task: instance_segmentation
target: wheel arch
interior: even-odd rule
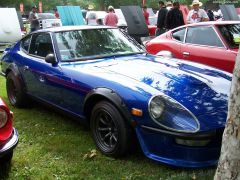
[[[129,111],[123,101],[121,97],[115,92],[111,89],[102,87],[98,88],[96,88],[89,92],[86,97],[84,101],[84,113],[89,121],[91,115],[91,111],[96,103],[101,101],[102,100],[106,100],[110,102],[117,108],[124,119],[126,119],[129,124],[133,127],[137,126],[136,125],[135,121],[132,120],[131,115]]]
[[[24,88],[24,91],[26,91],[26,87],[24,81],[18,68],[16,64],[15,63],[11,63],[13,64],[10,64],[8,68],[6,68],[5,75],[6,78],[7,76],[11,71],[13,73],[16,78],[17,76],[17,78],[20,82],[21,83],[23,88]]]

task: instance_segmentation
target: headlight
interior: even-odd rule
[[[150,115],[153,119],[157,119],[161,117],[159,116],[161,116],[163,112],[165,107],[164,100],[165,99],[161,98],[161,96],[157,96],[153,97],[150,101],[149,106],[149,111]]]
[[[151,115],[152,120],[162,127],[173,131],[191,133],[197,132],[200,128],[200,125],[196,117],[185,107],[181,104],[175,100],[165,95],[158,95],[152,97],[149,102],[149,108],[148,106],[150,117]]]
[[[4,127],[7,122],[8,118],[8,115],[6,111],[0,108],[0,128]]]

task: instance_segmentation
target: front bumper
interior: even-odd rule
[[[220,155],[221,143],[221,139],[223,128],[215,132],[217,133],[195,134],[173,133],[169,131],[142,126],[136,128],[136,132],[141,146],[144,153],[148,158],[164,163],[171,165],[180,167],[199,168],[218,165],[217,164]],[[201,141],[206,139],[211,140],[206,145],[202,145],[199,143],[199,146],[195,144],[194,146],[188,145],[179,144],[179,139],[182,139],[182,143],[186,140],[190,142],[201,142]]]
[[[9,153],[10,152],[17,146],[18,142],[18,132],[14,127],[12,133],[12,134],[10,138],[4,143],[1,145],[0,146],[0,157],[3,157],[4,155]]]

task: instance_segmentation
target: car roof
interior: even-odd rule
[[[50,28],[42,29],[34,32],[32,33],[43,32],[58,32],[65,31],[80,30],[95,29],[118,29],[114,27],[106,26],[102,25],[102,26],[95,25],[94,27],[94,25],[90,26],[91,25],[80,25],[78,26],[65,26]]]
[[[234,24],[240,24],[240,21],[205,21],[207,22],[203,22],[188,24],[181,26],[180,26],[176,28],[171,30],[172,31],[177,30],[175,29],[179,29],[185,27],[193,27],[197,26],[212,25],[219,25]]]
[[[205,21],[207,22],[202,22],[190,24],[188,24],[188,26],[192,26],[207,25],[215,25],[230,24],[240,24],[240,21]]]

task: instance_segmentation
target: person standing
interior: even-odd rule
[[[187,23],[195,23],[199,22],[208,21],[209,19],[207,13],[206,14],[205,10],[198,8],[203,5],[202,4],[199,0],[193,0],[192,4],[191,7],[192,5],[192,10],[190,10],[187,16]]]
[[[166,3],[166,7],[168,11],[173,8],[173,6],[172,1],[167,1]]]
[[[104,20],[104,24],[108,26],[112,26],[116,27],[118,22],[118,18],[114,11],[114,10],[113,6],[109,6],[108,9],[108,13],[105,17]]]
[[[214,21],[215,19],[214,18],[214,14],[212,10],[210,9],[208,9],[207,13],[209,20],[210,21]]]
[[[60,18],[57,8],[52,9],[54,10],[54,14],[57,19],[59,19]]]
[[[39,23],[38,19],[37,8],[38,7],[34,6],[33,5],[32,10],[29,14],[29,18],[31,31],[32,32],[37,30],[40,29]]]
[[[178,27],[182,25],[184,25],[184,21],[182,11],[180,10],[180,6],[179,2],[174,2],[173,4],[173,8],[169,10],[166,16],[166,29],[168,30]]]
[[[159,1],[159,10],[158,14],[157,23],[156,36],[158,36],[162,34],[166,31],[165,22],[165,20],[168,10],[167,10],[165,5],[163,1]]]
[[[149,22],[149,14],[147,10],[147,6],[144,6],[143,9],[143,15],[145,19],[147,25],[151,24]]]

